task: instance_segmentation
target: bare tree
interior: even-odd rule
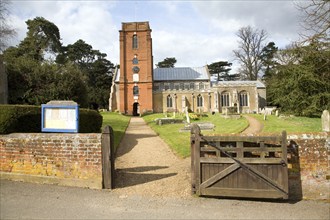
[[[0,52],[2,52],[6,49],[8,41],[11,38],[9,37],[13,37],[16,33],[15,29],[12,28],[8,23],[8,17],[9,13],[8,6],[10,3],[9,1],[5,1],[1,0],[0,3],[0,34],[1,38],[0,43]]]
[[[254,29],[250,26],[240,28],[236,35],[239,37],[239,45],[238,50],[233,51],[235,56],[241,64],[239,71],[241,78],[249,80],[257,80],[258,74],[261,70],[262,66],[262,61],[260,57],[263,49],[265,45],[264,43],[267,37],[267,34],[265,30]]]
[[[304,13],[303,18],[302,24],[306,32],[306,33],[302,34],[303,38],[307,40],[307,41],[311,41],[315,39],[324,39],[328,40],[329,39],[330,21],[330,0],[312,0],[307,2],[309,3],[306,6],[306,2],[301,2],[298,6],[299,10],[300,10]]]

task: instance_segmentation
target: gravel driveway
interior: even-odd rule
[[[178,157],[172,152],[168,146],[145,122],[141,117],[132,117],[122,141],[118,149],[115,164],[116,172],[115,183],[116,191],[120,193],[124,196],[135,194],[140,195],[180,197],[182,198],[191,196],[190,179],[190,158],[182,159]],[[262,130],[262,125],[254,118],[246,116],[249,121],[250,125],[243,133],[257,133]]]
[[[186,197],[190,196],[190,158],[182,159],[176,156],[170,149],[166,143],[148,126],[141,117],[132,117],[129,125],[117,152],[117,156],[115,162],[116,173],[115,182],[115,191],[122,194],[124,197],[132,194],[139,195],[161,196],[162,197],[167,196]]]

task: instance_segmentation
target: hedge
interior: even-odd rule
[[[0,134],[6,134],[15,132],[20,133],[37,133],[41,132],[41,106],[17,105],[0,105]],[[79,133],[97,133],[101,132],[101,128],[103,119],[101,115],[97,111],[93,110],[85,109],[79,109]]]
[[[94,110],[86,109],[79,109],[79,133],[100,133],[101,131],[101,130],[103,119],[102,115],[98,112]]]

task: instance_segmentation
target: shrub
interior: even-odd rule
[[[190,119],[193,120],[199,120],[199,118],[197,114],[193,113],[190,113],[188,114]]]
[[[41,106],[17,105],[0,105],[0,134],[6,134],[15,132],[28,133],[37,133],[41,132]],[[79,133],[96,133],[101,132],[102,121],[103,119],[101,115],[97,111],[93,110],[85,109],[79,109]]]
[[[15,105],[0,105],[0,134],[6,134],[16,132],[40,132],[41,128],[41,106]]]
[[[98,112],[94,110],[84,109],[80,109],[79,112],[79,133],[97,133],[101,132],[101,129],[103,118]]]

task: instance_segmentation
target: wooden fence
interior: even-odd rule
[[[275,198],[288,199],[288,177],[287,158],[286,131],[282,132],[282,135],[276,136],[203,136],[199,127],[196,125],[191,128],[191,178],[192,192],[198,195],[233,197],[260,198]]]

